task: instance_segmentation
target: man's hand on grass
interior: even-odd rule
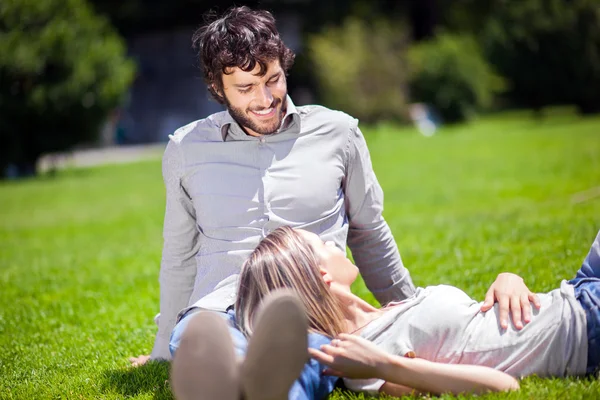
[[[485,300],[481,307],[481,311],[485,312],[491,309],[496,301],[499,303],[499,318],[501,327],[507,330],[508,324],[508,316],[510,310],[514,325],[519,330],[523,328],[523,322],[528,324],[531,320],[531,302],[538,310],[540,307],[540,302],[538,296],[530,291],[520,276],[510,273],[501,273],[489,289],[486,295]]]
[[[143,365],[149,361],[150,357],[150,355],[140,355],[136,357],[130,357],[129,360],[131,364],[131,366],[136,367],[142,366]]]

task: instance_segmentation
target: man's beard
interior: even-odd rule
[[[272,122],[265,123],[261,123],[254,120],[246,113],[251,111],[250,109],[244,110],[235,107],[231,105],[226,96],[224,96],[225,103],[228,111],[234,120],[244,129],[249,129],[261,135],[270,135],[276,133],[280,127],[286,111],[286,104],[282,98],[274,98],[272,104],[268,108],[272,108],[276,109],[282,104],[281,108]],[[283,97],[287,99],[287,92]],[[259,108],[253,111],[260,111]]]

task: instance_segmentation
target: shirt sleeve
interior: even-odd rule
[[[385,304],[395,300],[401,300],[410,296],[414,293],[415,289],[408,270],[404,267],[396,244],[389,227],[382,215],[383,209],[383,192],[373,170],[369,152],[363,135],[357,125],[357,121],[353,120],[350,130],[347,153],[346,170],[346,176],[344,182],[346,209],[349,221],[348,245],[355,261],[368,288],[375,296],[380,303]]]
[[[199,239],[194,208],[191,200],[182,183],[184,159],[178,143],[171,139],[164,153],[162,166],[164,183],[166,190],[166,207],[163,233],[164,241],[159,279],[160,285],[160,316],[158,322],[158,331],[151,355],[151,359],[170,359],[169,343],[170,335],[174,327],[177,315],[180,310],[187,306],[193,290],[196,273],[196,268],[195,256],[198,251]]]

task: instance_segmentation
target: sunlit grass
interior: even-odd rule
[[[136,370],[128,367],[127,356],[150,352],[155,329],[152,319],[158,309],[158,279],[164,199],[159,161],[128,165],[68,171],[27,181],[0,183],[0,376],[0,398],[34,399],[39,398],[170,398],[167,364],[153,364]],[[417,285],[445,283],[456,285],[480,300],[498,272],[511,271],[522,274],[533,291],[549,291],[574,274],[600,226],[600,198],[591,191],[581,196],[577,194],[600,186],[600,117],[580,119],[569,113],[551,116],[541,122],[522,115],[491,116],[470,125],[449,128],[433,138],[424,138],[411,129],[385,125],[365,130],[377,175],[385,191],[385,216],[391,226],[403,258]],[[489,395],[490,398],[600,398],[600,382],[587,379],[547,379],[527,378],[518,393]],[[359,399],[362,395],[334,393],[332,399]],[[372,300],[360,283],[355,286],[356,292]]]

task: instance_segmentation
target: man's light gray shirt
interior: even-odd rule
[[[288,97],[286,115],[280,131],[272,135],[257,137],[247,135],[227,112],[217,113],[180,128],[171,136],[163,158],[163,175],[166,188],[166,210],[164,224],[164,244],[160,275],[161,294],[159,328],[151,358],[169,358],[168,341],[179,311],[192,305],[222,312],[234,303],[237,279],[242,264],[261,239],[274,229],[283,225],[306,229],[320,235],[325,240],[333,240],[342,250],[348,245],[368,287],[383,304],[411,296],[414,289],[409,273],[404,267],[390,230],[383,217],[383,193],[373,171],[367,146],[355,119],[343,113],[318,106],[295,107]]]

